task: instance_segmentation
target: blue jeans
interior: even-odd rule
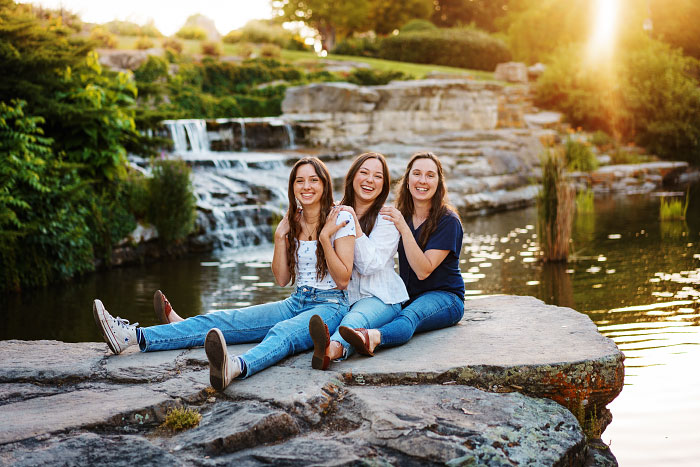
[[[379,328],[381,335],[381,346],[396,346],[401,345],[409,341],[415,332],[422,332],[439,329],[453,325],[460,321],[464,312],[464,304],[462,299],[454,293],[443,291],[429,291],[420,295],[403,308],[397,317],[387,324]]]
[[[386,304],[381,300],[376,297],[368,297],[359,300],[352,305],[348,314],[342,320],[340,325],[352,328],[376,328],[385,324],[396,318],[401,311],[401,303]],[[339,360],[347,358],[354,352],[354,348],[342,338],[337,330],[331,337],[331,340],[340,342],[344,349],[343,355]]]
[[[313,345],[309,334],[308,325],[311,316],[318,314],[331,327],[336,328],[348,311],[347,292],[335,289],[324,290],[301,286],[286,300],[239,309],[223,310],[188,318],[181,322],[164,325],[142,328],[144,343],[140,345],[141,351],[169,350],[203,346],[207,332],[214,327],[222,331],[227,344],[237,344],[255,342],[261,343],[239,356],[244,360],[247,370],[245,376],[249,376],[266,368],[288,356],[310,349]]]

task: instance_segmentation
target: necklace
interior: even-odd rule
[[[303,230],[305,235],[308,237],[308,241],[310,241],[312,240],[312,236],[310,232],[306,229],[306,223],[304,220],[301,224],[302,230]]]

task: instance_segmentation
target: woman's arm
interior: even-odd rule
[[[382,270],[390,259],[393,258],[397,251],[400,234],[394,225],[381,219],[377,223],[374,227],[370,236],[358,236],[355,245],[354,268],[361,274],[366,275],[373,274]]]
[[[289,232],[289,223],[286,213],[285,215],[278,225],[274,235],[274,248],[272,264],[272,271],[277,284],[281,286],[286,286],[291,281],[291,274],[288,268],[287,257],[287,250],[288,242],[287,235]]]
[[[409,227],[400,211],[394,207],[384,207],[380,212],[385,218],[392,221],[400,233],[407,261],[419,280],[424,280],[439,266],[446,257],[450,250],[437,250],[433,249],[423,252],[417,243]]]
[[[338,224],[338,215],[341,209],[334,207],[329,215],[320,235],[320,241],[324,251],[327,266],[330,274],[339,289],[345,289],[350,281],[353,265],[353,260],[355,239],[355,235],[348,235],[332,241],[333,235],[348,224],[351,220],[342,221]]]

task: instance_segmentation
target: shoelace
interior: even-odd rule
[[[113,319],[116,324],[120,327],[127,328],[131,326],[138,326],[139,324],[138,322],[131,324],[130,324],[128,320],[120,318],[121,317],[114,317]]]

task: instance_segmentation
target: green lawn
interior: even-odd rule
[[[331,54],[325,58],[330,60],[360,62],[369,64],[374,69],[385,71],[400,71],[418,78],[422,78],[430,72],[436,72],[459,75],[468,75],[476,79],[493,80],[493,73],[479,70],[474,70],[445,66],[411,63],[356,56],[335,55]],[[281,49],[281,59],[294,64],[303,68],[309,68],[317,66],[323,58],[311,51],[297,51]],[[182,40],[184,47],[183,54],[201,54],[201,41],[193,40]],[[118,49],[133,49],[138,37],[126,36],[118,36]],[[238,56],[239,45],[222,43],[224,56]],[[153,39],[155,46],[160,47],[162,39]]]

